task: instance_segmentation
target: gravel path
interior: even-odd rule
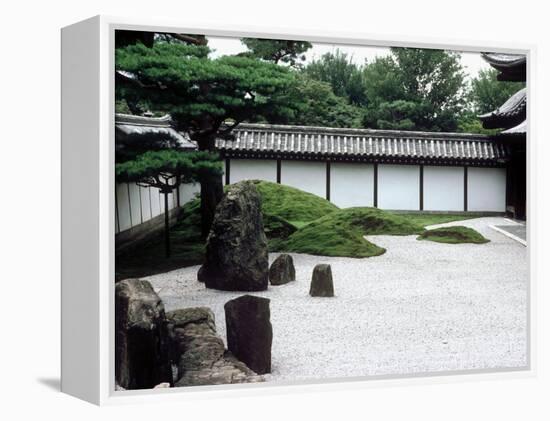
[[[268,291],[253,294],[271,299],[271,317],[274,333],[272,352],[272,373],[268,380],[297,380],[357,376],[417,373],[452,370],[521,367],[526,365],[527,347],[527,252],[524,246],[491,229],[488,225],[505,225],[513,222],[503,218],[489,217],[438,225],[462,225],[474,228],[492,242],[480,245],[463,244],[453,245],[416,240],[416,236],[371,236],[370,240],[388,250],[384,255],[367,259],[337,258],[293,254],[298,281],[282,286],[270,286]],[[225,341],[224,302],[243,294],[205,289],[196,279],[197,266],[148,277],[168,309],[208,305],[214,311],[219,332]],[[308,294],[312,270],[317,263],[331,263],[337,296],[333,298],[311,298]],[[278,255],[270,254],[270,262]]]

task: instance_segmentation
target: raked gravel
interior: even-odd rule
[[[527,364],[527,303],[528,269],[526,247],[491,229],[489,225],[506,225],[514,222],[498,217],[488,217],[439,225],[461,225],[473,228],[492,241],[482,245],[464,244],[453,245],[416,240],[416,236],[369,236],[369,240],[388,250],[381,256],[363,259],[324,257],[292,253],[296,269],[296,281],[282,286],[270,286],[267,291],[253,294],[271,299],[271,318],[274,334],[272,350],[272,374],[265,377],[269,380],[305,380],[377,375],[392,375],[457,370],[522,367]],[[224,302],[244,294],[206,289],[197,279],[198,265],[153,276],[147,278],[164,301],[167,311],[185,307],[208,306],[215,312],[218,331],[225,341]],[[335,287],[335,298],[312,298],[308,294],[313,267],[319,263],[331,263]],[[270,263],[279,255],[274,253],[269,255]]]

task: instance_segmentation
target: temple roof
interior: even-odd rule
[[[497,76],[497,80],[502,81],[526,81],[526,65],[527,61],[525,55],[497,53],[482,53],[482,57],[494,68],[500,72]]]
[[[177,147],[185,149],[193,149],[197,146],[187,138],[172,127],[172,121],[170,116],[166,115],[162,117],[151,117],[121,114],[115,114],[115,128],[117,149],[129,145],[146,147],[146,145],[154,143],[158,145]]]
[[[525,135],[527,132],[527,121],[525,120],[519,124],[518,125],[506,130],[503,131],[499,134],[506,135]]]
[[[495,165],[505,162],[509,157],[509,150],[506,144],[492,139],[488,136],[471,134],[359,129],[345,129],[321,127],[293,126],[242,123],[233,131],[234,139],[217,139],[216,146],[224,156],[236,158],[266,158],[301,159],[312,160],[329,158],[334,161],[343,161],[401,163],[465,164]]]
[[[526,119],[527,103],[527,89],[523,88],[510,97],[504,104],[497,109],[493,111],[479,116],[484,128],[489,129],[500,128],[509,129],[521,123]]]

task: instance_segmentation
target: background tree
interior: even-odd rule
[[[337,49],[335,53],[326,53],[319,59],[313,61],[304,68],[305,74],[310,78],[329,83],[336,95],[347,98],[350,104],[359,105],[364,105],[366,101],[364,89],[362,69],[354,64],[351,57]]]
[[[486,113],[495,110],[510,98],[516,92],[525,87],[525,82],[505,82],[497,81],[497,76],[498,72],[495,69],[479,70],[477,77],[472,80],[471,87],[468,97],[469,101],[474,112],[480,114]]]
[[[292,116],[295,111],[295,105],[284,101],[284,95],[295,80],[288,68],[249,57],[225,56],[214,59],[209,57],[208,46],[168,42],[157,40],[151,48],[138,44],[116,49],[116,69],[132,73],[135,83],[128,84],[117,84],[117,98],[139,98],[148,104],[150,109],[170,113],[179,130],[187,132],[192,140],[197,142],[199,150],[214,150],[216,138],[230,135],[232,130],[241,122],[263,116],[267,119]],[[202,230],[204,237],[208,234],[214,215],[216,206],[223,194],[222,178],[218,175],[204,174],[201,178],[201,200]]]
[[[284,63],[294,67],[299,66],[305,59],[305,52],[312,47],[311,43],[304,41],[278,40],[251,38],[244,38],[240,40],[250,51],[242,55],[251,57],[255,57],[263,60],[270,61],[276,64]]]
[[[198,151],[186,152],[173,149],[164,149],[166,150],[148,151],[131,160],[116,164],[116,177],[119,182],[135,182],[138,186],[158,188],[164,196],[165,234],[165,248],[166,258],[170,257],[170,237],[168,195],[177,190],[182,183],[188,183],[196,181],[207,175],[214,175],[221,176],[222,172],[221,163],[217,154],[204,151]]]

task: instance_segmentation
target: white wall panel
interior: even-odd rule
[[[324,198],[326,197],[326,163],[322,162],[292,161],[285,161],[283,160],[281,164],[281,183],[290,186],[312,193]]]
[[[116,185],[117,204],[118,208],[119,222],[119,228],[121,232],[127,229],[131,228],[130,207],[129,205],[128,186],[126,183],[120,183]]]
[[[153,218],[157,216],[161,213],[160,202],[160,196],[159,189],[155,188],[149,188],[151,204],[152,212],[152,216]]]
[[[468,167],[468,211],[490,211],[505,212],[506,190],[506,170],[503,168],[484,168]]]
[[[265,160],[243,159],[230,159],[230,184],[232,184],[244,180],[263,180],[272,182],[276,182],[277,172],[277,160]]]
[[[424,187],[423,191],[424,199],[424,210],[437,211],[464,211],[464,167],[424,166],[424,172],[423,176],[424,182]]]
[[[192,200],[200,194],[200,183],[195,183],[183,184],[179,186],[180,196],[180,205],[182,206]]]
[[[149,188],[147,187],[140,187],[141,205],[141,211],[143,222],[147,221],[147,220],[151,219],[151,206],[150,201]]]
[[[374,166],[370,164],[346,163],[331,163],[330,201],[342,208],[351,207],[358,207],[373,206],[374,176]]]
[[[382,209],[401,210],[419,210],[419,166],[415,165],[392,165],[380,164],[378,167],[378,207]]]
[[[142,223],[141,213],[140,192],[140,188],[137,184],[133,183],[128,183],[128,188],[130,197],[130,201],[131,219],[132,226],[138,225]]]

